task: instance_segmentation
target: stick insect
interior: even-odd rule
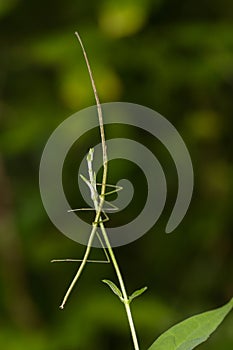
[[[95,220],[92,224],[92,229],[89,238],[87,246],[83,259],[77,259],[76,261],[81,263],[78,270],[73,279],[64,297],[60,308],[63,309],[66,302],[72,290],[80,276],[84,267],[87,262],[93,262],[88,259],[93,241],[96,234],[100,240],[100,236],[97,231],[98,226],[100,226],[102,234],[104,233],[103,221],[108,219],[106,212],[103,208],[105,202],[106,191],[106,187],[115,187],[115,190],[109,192],[113,193],[120,190],[121,188],[111,185],[107,185],[106,181],[107,177],[108,162],[104,128],[102,110],[98,95],[89,61],[84,47],[81,39],[77,31],[75,34],[80,44],[85,59],[95,98],[99,122],[101,139],[103,158],[103,171],[102,182],[101,184],[97,184],[95,178],[96,178],[95,174],[92,169],[93,155],[94,151],[91,148],[87,157],[89,177],[89,181],[83,176],[82,178],[87,184],[90,189],[93,202],[96,214],[95,216]],[[114,255],[112,251],[110,253],[109,248],[111,251],[111,246],[106,235],[105,235],[104,239],[108,246],[108,250],[111,256],[111,260],[113,261],[113,264],[117,265]],[[68,261],[75,261],[75,259],[62,259],[60,260],[56,259],[51,262]],[[97,189],[97,185],[101,186],[101,193],[99,196]],[[104,262],[109,262],[109,256],[106,255],[107,252],[105,248],[104,250],[107,260]],[[90,208],[76,209],[77,210],[90,210]],[[101,214],[104,213],[105,219],[102,220]],[[122,283],[122,287],[124,290],[123,280]],[[104,245],[101,242],[101,244],[104,249]],[[126,291],[125,293],[125,300],[126,298]],[[120,281],[122,278],[119,276]],[[119,274],[120,275],[120,272],[116,272]],[[117,269],[119,268],[115,266]]]
[[[108,161],[107,150],[102,110],[92,73],[86,52],[79,34],[76,32],[75,34],[81,46],[88,70],[96,103],[102,147],[103,163],[103,167],[102,184],[96,184],[96,176],[92,167],[94,150],[90,149],[87,158],[89,176],[89,180],[82,176],[83,181],[87,184],[90,190],[94,208],[75,209],[71,211],[84,210],[95,210],[95,219],[92,224],[92,228],[84,256],[82,260],[68,259],[63,259],[59,261],[80,261],[81,263],[66,293],[60,306],[62,310],[71,292],[82,272],[86,263],[92,261],[88,259],[91,249],[93,240],[96,235],[100,241],[105,253],[107,260],[104,262],[112,262],[114,268],[117,276],[120,287],[120,289],[112,282],[108,280],[103,280],[120,299],[124,305],[128,321],[135,350],[139,350],[139,345],[130,306],[130,303],[136,293],[137,296],[141,294],[148,288],[146,287],[132,294],[132,296],[128,296],[123,278],[117,261],[110,242],[103,222],[108,220],[108,217],[106,213],[107,210],[116,210],[113,205],[105,200],[105,196],[123,189],[121,187],[112,185],[107,185]],[[107,250],[105,249],[99,233],[96,231],[99,227]],[[115,188],[115,189],[106,193],[106,187]],[[101,186],[101,194],[99,195],[97,190],[97,186]],[[109,207],[104,209],[104,204],[108,203]],[[98,263],[103,261],[94,261]],[[56,262],[60,260],[52,260]],[[108,250],[109,256],[107,253]]]

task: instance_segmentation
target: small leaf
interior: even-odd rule
[[[103,282],[109,286],[114,293],[115,294],[119,297],[122,302],[123,300],[123,299],[121,291],[119,289],[112,281],[108,280],[104,279],[106,280],[102,280],[102,282]]]
[[[140,289],[135,291],[136,292],[133,292],[131,296],[129,298],[129,302],[130,302],[134,299],[139,296],[143,293],[149,288],[146,287],[144,287]]]
[[[172,327],[167,331],[160,336],[151,346],[148,350],[191,350],[208,339],[208,338],[216,329],[221,323],[233,307],[233,298],[227,304],[217,309],[210,311],[191,317],[176,325]]]

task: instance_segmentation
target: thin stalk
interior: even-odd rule
[[[101,231],[105,241],[108,251],[114,267],[120,286],[121,291],[123,296],[123,301],[125,308],[128,320],[132,338],[135,350],[139,350],[138,339],[137,341],[137,336],[134,324],[129,301],[124,282],[121,272],[119,267],[114,253],[108,238],[107,232],[106,232],[104,224],[101,221],[100,225]]]

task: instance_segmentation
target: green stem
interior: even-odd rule
[[[123,301],[125,308],[131,333],[132,338],[135,350],[139,350],[139,348],[136,331],[135,328],[132,315],[129,301],[125,286],[121,272],[119,267],[114,253],[108,238],[107,232],[106,232],[104,224],[101,221],[100,226],[101,230],[110,256],[119,282],[121,291],[123,296]]]

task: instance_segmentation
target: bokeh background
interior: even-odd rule
[[[88,264],[64,311],[58,308],[67,287],[77,268],[77,264],[49,264],[52,258],[81,258],[85,248],[58,232],[49,220],[41,202],[38,183],[38,172],[41,153],[50,134],[63,120],[76,111],[94,104],[93,94],[82,54],[74,34],[78,29],[83,39],[91,62],[101,102],[124,101],[145,105],[159,112],[174,124],[184,139],[192,157],[195,175],[194,196],[189,210],[181,225],[170,235],[165,235],[165,227],[177,193],[177,177],[174,164],[162,145],[134,129],[121,130],[113,127],[107,130],[107,136],[114,137],[121,135],[141,140],[154,151],[163,166],[168,182],[168,199],[164,213],[151,231],[134,243],[115,249],[129,293],[147,284],[149,290],[132,304],[141,349],[147,349],[158,335],[175,323],[193,314],[217,307],[229,300],[233,294],[233,269],[232,204],[233,187],[232,142],[233,82],[233,2],[229,0],[188,0],[184,1],[158,0],[102,0],[98,1],[52,0],[0,0],[0,36],[1,44],[0,67],[0,269],[0,348],[7,350],[54,350],[131,349],[132,345],[122,304],[101,281],[104,277],[117,281],[111,265]],[[109,182],[114,183],[127,172],[128,178],[133,180],[136,194],[133,203],[118,219],[125,222],[136,215],[145,198],[146,189],[143,174],[132,165],[116,163],[111,166]],[[94,140],[86,135],[68,162],[63,181],[73,205],[80,206],[74,189],[77,184],[76,164],[93,144]],[[198,348],[209,350],[233,350],[233,318],[231,314],[213,337]],[[101,250],[94,250],[92,258],[101,258]]]

